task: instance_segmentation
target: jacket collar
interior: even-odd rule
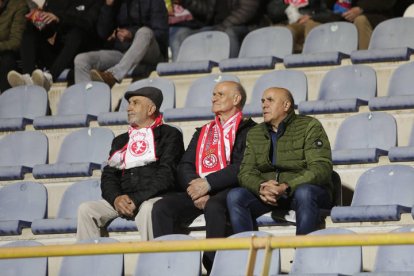
[[[287,126],[295,119],[297,115],[295,113],[293,109],[292,111],[288,113],[288,114],[283,121],[279,124],[278,128],[277,137],[281,137],[284,133],[286,129]],[[266,131],[265,133],[266,137],[270,137],[269,132],[273,130],[272,129],[270,125],[266,123],[263,124]]]

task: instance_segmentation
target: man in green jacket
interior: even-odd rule
[[[320,122],[315,118],[294,114],[294,99],[288,90],[281,88],[269,88],[263,93],[262,104],[264,122],[254,127],[248,132],[245,152],[238,177],[241,187],[232,189],[227,197],[227,204],[234,233],[254,230],[256,227],[254,219],[265,213],[278,209],[296,210],[296,234],[306,234],[318,229],[320,221],[319,209],[332,207],[332,165],[330,144],[327,136]]]

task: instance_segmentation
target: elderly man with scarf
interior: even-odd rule
[[[183,192],[167,195],[153,205],[152,216],[154,237],[180,232],[179,226],[191,223],[195,218],[204,213],[206,224],[206,238],[224,237],[230,234],[227,228],[228,217],[226,205],[226,197],[229,190],[233,187],[238,186],[237,176],[244,151],[247,131],[256,124],[251,120],[243,118],[242,109],[246,100],[246,94],[243,87],[239,83],[228,81],[217,83],[214,89],[212,97],[212,112],[216,115],[214,120],[196,131],[178,167],[178,184]],[[211,268],[214,256],[214,252],[209,252],[203,255],[203,263],[208,272]]]
[[[151,229],[151,225],[146,225],[151,222],[151,214],[147,209],[146,205],[152,206],[152,200],[156,200],[158,196],[173,189],[175,181],[177,165],[184,151],[182,133],[176,128],[163,124],[162,117],[159,111],[163,98],[161,91],[153,87],[145,87],[134,91],[126,92],[125,97],[129,102],[128,111],[128,121],[130,125],[127,133],[121,134],[113,140],[108,163],[102,174],[101,185],[103,200],[87,202],[80,205],[78,212],[77,240],[99,237],[107,234],[106,227],[111,221],[118,217],[135,220],[143,240],[150,239],[144,229]]]

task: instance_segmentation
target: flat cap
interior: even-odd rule
[[[124,96],[124,97],[127,101],[128,99],[134,96],[143,96],[149,98],[155,105],[158,111],[163,101],[163,97],[162,93],[160,89],[153,87],[149,86],[147,87],[143,87],[133,91],[127,91]]]

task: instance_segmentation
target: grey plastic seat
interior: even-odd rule
[[[28,276],[26,275],[35,276],[48,276],[48,258],[44,257],[39,257],[35,258],[30,258],[8,259],[0,259],[0,270],[2,276]],[[2,247],[23,247],[40,246],[44,246],[40,242],[28,240],[20,240],[18,241],[14,241],[1,246]]]
[[[189,252],[171,252],[149,253],[139,254],[134,275],[137,276],[167,275],[194,276],[201,276],[201,252],[197,251],[191,251]],[[155,241],[178,240],[195,240],[195,238],[181,234],[174,234],[170,235],[167,235],[156,238]]]
[[[384,62],[393,61],[409,60],[410,56],[414,51],[414,34],[412,31],[414,27],[414,18],[410,17],[399,17],[386,20],[377,25],[373,31],[368,48],[367,50],[359,50],[351,53],[351,57],[352,63]]]
[[[175,108],[175,87],[174,83],[170,80],[165,78],[149,78],[145,79],[139,80],[130,84],[126,90],[127,91],[132,91],[140,88],[149,86],[158,88],[162,91],[163,97],[163,102],[160,108],[161,113],[168,108]],[[123,97],[122,97],[120,105],[118,112],[110,112],[100,113],[98,116],[98,121],[99,125],[115,125],[128,124],[127,115],[128,101]]]
[[[352,275],[361,271],[362,269],[362,250],[361,246],[353,246],[351,247],[332,247],[310,248],[298,248],[296,249],[291,270],[289,274],[296,275]],[[320,230],[311,233],[308,235],[325,235],[348,234],[356,234],[352,231],[347,229],[337,228],[330,228],[326,229]]]
[[[328,71],[322,80],[318,96],[318,100],[302,102],[299,105],[299,113],[304,114],[323,114],[330,113],[353,112],[358,112],[360,105],[367,105],[370,98],[376,97],[377,87],[376,73],[374,69],[365,65],[350,65],[348,66],[342,66]]]
[[[24,179],[24,174],[32,172],[33,167],[38,164],[46,164],[48,161],[48,139],[46,135],[38,131],[20,131],[5,135],[0,140],[0,148],[1,152],[0,157],[0,180],[9,180]]]
[[[249,254],[249,250],[221,250],[217,251],[214,260],[213,266],[211,272],[210,276],[244,275],[245,275],[247,270],[247,266]],[[280,254],[279,249],[273,249],[270,263],[269,274],[267,275],[278,275],[280,272]],[[263,266],[265,254],[264,255],[264,250],[258,250],[257,253],[254,271],[252,275],[262,275]],[[257,236],[258,237],[264,237],[271,236],[271,234],[266,232],[258,231],[249,231],[232,235],[228,238],[237,238]]]
[[[31,124],[36,117],[44,116],[47,114],[48,104],[48,96],[46,90],[42,87],[34,85],[28,86],[20,86],[8,89],[0,95],[0,131],[9,131],[24,130],[27,124]]]
[[[156,70],[159,76],[195,73],[210,73],[213,67],[218,66],[219,61],[230,57],[230,39],[226,33],[219,31],[206,31],[191,35],[184,40],[180,47],[176,61],[169,63],[166,62],[158,64]]]
[[[400,220],[401,213],[409,213],[414,203],[414,190],[413,188],[414,170],[411,166],[401,165],[385,165],[369,169],[360,176],[357,182],[351,204],[351,206],[333,207],[331,214],[332,222],[352,222],[375,221],[396,221]]]
[[[414,128],[412,128],[412,129],[409,142],[407,146],[403,146],[393,147],[390,148],[388,153],[388,157],[391,162],[400,162],[413,161],[414,159]]]
[[[87,176],[91,176],[94,169],[101,169],[102,164],[107,160],[114,135],[111,129],[100,127],[96,128],[84,128],[74,131],[66,136],[61,144],[56,163],[40,165],[35,165],[32,173],[35,178],[53,178],[64,177]]]
[[[414,80],[413,76],[414,74],[414,61],[409,63],[403,64],[396,68],[394,72],[393,72],[389,81],[387,96],[382,97],[378,97],[370,99],[368,104],[370,109],[374,111],[379,110],[388,110],[409,109],[414,108],[414,90],[413,92]]]
[[[397,145],[397,127],[396,122],[393,116],[384,112],[368,112],[366,113],[361,113],[347,117],[341,124],[338,129],[335,144],[332,153],[332,157],[333,163],[337,165],[342,164],[373,163],[378,162],[380,156],[386,156],[390,148]]]
[[[238,77],[232,75],[224,74],[212,74],[200,78],[194,81],[191,85],[187,94],[186,100],[184,108],[166,109],[164,112],[164,117],[165,121],[180,121],[203,120],[212,119],[214,115],[211,110],[212,102],[211,104],[212,93],[216,84],[223,81],[232,81],[239,82]]]
[[[96,255],[74,256],[69,256],[63,257],[58,276],[77,276],[81,275],[96,276],[120,276],[124,275],[124,258],[123,254],[106,254],[102,255]],[[97,239],[83,240],[76,243],[81,244],[105,244],[118,243],[118,241],[114,239],[105,237],[95,238]]]
[[[292,94],[294,98],[296,107],[299,102],[306,101],[307,97],[308,88],[306,75],[302,71],[290,70],[276,70],[262,75],[257,79],[253,88],[251,99],[249,104],[246,104],[243,110],[243,114],[247,116],[262,116],[262,106],[261,99],[264,91],[271,87],[280,87],[288,89]]]
[[[111,94],[110,87],[106,84],[102,82],[81,82],[73,85],[65,89],[59,101],[56,115],[50,116],[38,117],[32,122],[35,129],[67,128],[74,127],[84,127],[88,126],[90,121],[96,120],[98,115],[103,112],[109,112],[111,105]]]
[[[0,235],[20,235],[23,228],[29,228],[34,220],[45,218],[47,213],[47,201],[48,197],[46,189],[43,184],[32,182],[17,182],[19,183],[9,184],[0,189]]]
[[[284,59],[284,64],[287,68],[307,66],[314,66],[337,65],[341,64],[342,59],[349,57],[352,51],[357,50],[358,40],[357,30],[354,24],[347,22],[332,22],[330,23],[325,23],[316,27],[310,31],[305,40],[303,50],[301,54],[286,55]]]
[[[285,56],[292,53],[293,47],[293,39],[291,31],[285,27],[273,26],[271,27],[265,27],[250,32],[243,40],[238,57],[237,58],[225,59],[219,62],[219,67],[221,72],[235,71],[252,70],[274,69],[276,63],[282,61]]]

